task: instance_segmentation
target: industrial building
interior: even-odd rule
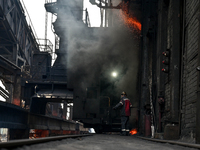
[[[7,128],[9,132],[9,140],[31,137],[29,135],[40,133],[40,136],[47,136],[67,134],[77,134],[81,132],[88,132],[87,128],[94,128],[96,133],[109,132],[120,132],[120,116],[118,111],[112,109],[119,101],[121,92],[126,91],[133,105],[130,120],[130,129],[136,129],[139,135],[158,139],[175,140],[194,143],[200,143],[200,137],[199,120],[200,114],[198,110],[199,102],[200,59],[199,54],[200,50],[199,39],[200,30],[199,19],[200,4],[198,0],[89,0],[90,3],[98,8],[100,13],[99,27],[92,27],[90,23],[90,14],[84,5],[84,0],[46,0],[44,5],[46,12],[56,17],[52,24],[55,41],[50,41],[46,38],[41,40],[36,36],[34,28],[27,20],[25,13],[25,7],[20,0],[0,0],[0,78],[3,84],[0,88],[0,94],[6,102],[0,102],[0,128]],[[52,64],[55,53],[56,59]],[[114,76],[110,75],[115,72]]]

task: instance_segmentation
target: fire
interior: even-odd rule
[[[132,135],[137,134],[137,129],[132,129],[129,133]]]
[[[120,12],[120,17],[123,21],[126,26],[132,31],[135,31],[136,30],[139,34],[142,28],[142,25],[141,24],[137,19],[137,18],[130,15],[129,12],[129,3],[123,3],[122,6],[122,10]]]
[[[129,26],[131,26],[140,31],[141,31],[141,23],[139,21],[138,22],[136,18],[132,18],[128,17],[130,18],[127,17],[126,22],[128,25]]]
[[[123,12],[121,12],[121,17],[123,20],[123,21],[127,27],[131,29],[132,31],[134,29],[140,32],[142,27],[141,23],[138,21],[136,17],[131,17],[130,15]]]

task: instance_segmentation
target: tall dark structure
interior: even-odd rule
[[[73,96],[73,91],[67,88],[66,80],[56,80],[51,77],[53,70],[51,66],[52,58],[52,52],[53,46],[49,40],[45,39],[44,40],[38,39],[33,26],[27,13],[26,7],[24,5],[23,1],[9,0],[1,0],[0,3],[0,78],[5,88],[0,87],[0,95],[5,99],[5,103],[1,98],[0,107],[1,111],[0,116],[0,128],[8,128],[8,140],[25,138],[29,138],[30,129],[39,130],[48,133],[48,135],[53,134],[48,131],[53,130],[57,134],[63,134],[69,131],[75,133],[81,128],[77,129],[80,124],[69,120],[72,118],[72,113],[66,111],[71,110],[71,105],[68,104],[72,102]],[[66,75],[54,73],[54,76],[59,76],[60,79],[63,75],[66,79]],[[68,117],[66,121],[66,115],[68,112]],[[46,43],[44,46],[42,41]]]
[[[83,0],[76,0],[72,1],[62,0],[57,0],[57,2],[52,3],[48,3],[48,0],[45,6],[46,10],[51,13],[56,14],[57,18],[55,22],[53,24],[55,32],[57,38],[56,39],[58,44],[55,50],[56,56],[57,54],[57,59],[56,59],[52,69],[53,69],[52,72],[51,76],[52,80],[58,81],[67,82],[67,73],[68,53],[68,48],[69,50],[68,42],[70,41],[70,37],[69,37],[71,30],[71,28],[75,26],[79,32],[79,29],[80,31],[79,24],[83,24],[82,20],[83,16]]]
[[[178,0],[177,1],[167,0],[143,0],[142,3],[143,8],[142,13],[143,13],[142,26],[143,24],[141,42],[142,60],[144,60],[141,64],[141,81],[140,88],[141,92],[140,101],[140,132],[145,134],[146,132],[150,133],[149,128],[145,128],[146,123],[142,117],[143,112],[150,112],[148,115],[152,117],[151,124],[155,129],[155,138],[162,136],[166,139],[179,139],[186,141],[199,143],[199,104],[199,72],[198,68],[199,64],[199,18],[197,17],[199,12],[199,1],[195,0],[191,1],[187,0],[182,1]]]

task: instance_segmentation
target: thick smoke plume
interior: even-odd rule
[[[63,48],[68,52],[63,63],[67,64],[68,70],[68,83],[69,87],[80,87],[85,91],[86,87],[98,87],[100,84],[100,77],[102,76],[106,77],[108,82],[110,81],[114,86],[115,90],[115,94],[120,96],[121,91],[127,91],[128,97],[132,100],[132,104],[137,98],[137,81],[138,75],[139,53],[139,45],[138,34],[130,31],[120,17],[121,10],[110,10],[109,12],[113,14],[113,26],[105,28],[87,28],[86,25],[75,16],[71,8],[73,8],[76,4],[70,1],[69,10],[64,10],[66,15],[62,16],[61,20],[66,20],[67,24],[59,24],[64,29],[63,36],[65,40],[67,47]],[[117,78],[115,79],[110,76],[112,71],[118,72]],[[113,93],[113,87],[109,86],[108,89]]]

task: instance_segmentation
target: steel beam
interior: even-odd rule
[[[0,74],[0,79],[2,79],[6,82],[4,83],[9,83],[13,84],[13,81],[12,81],[1,75]],[[1,70],[1,69],[0,68],[0,70]]]
[[[52,130],[75,130],[76,128],[76,124],[78,124],[74,121],[65,120],[61,118],[45,116],[46,115],[41,115],[30,113],[29,111],[22,108],[18,106],[8,103],[4,102],[0,102],[0,128],[18,129],[20,130],[33,129]]]
[[[12,75],[15,74],[20,74],[21,70],[21,68],[20,68],[16,65],[2,56],[0,54],[0,68],[4,70],[5,72],[3,73],[12,74]]]
[[[4,128],[19,129],[25,129],[29,126],[27,124],[28,116],[28,111],[17,106],[9,103],[4,102],[0,102],[0,128]]]
[[[0,48],[4,49],[10,56],[12,54],[9,49],[8,49],[4,46],[0,46]]]

